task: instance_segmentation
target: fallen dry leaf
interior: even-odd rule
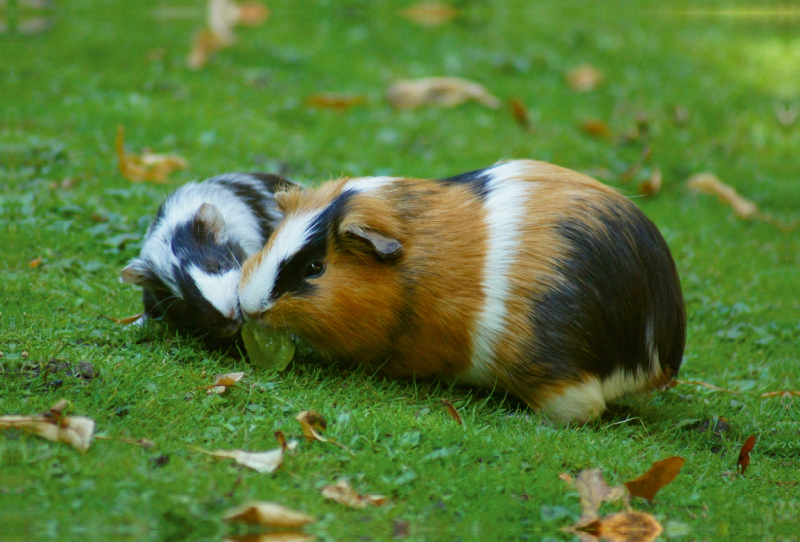
[[[235,2],[231,0],[208,0],[208,12],[207,21],[208,27],[213,35],[218,39],[222,46],[229,46],[236,42],[236,38],[233,29],[240,17],[240,13],[239,5]]]
[[[93,419],[78,416],[70,417],[63,416],[62,411],[67,404],[67,400],[61,400],[48,411],[39,415],[29,416],[10,415],[0,417],[0,429],[16,428],[36,434],[50,441],[66,443],[83,452],[87,451],[90,446],[95,425]]]
[[[387,92],[387,98],[392,105],[399,109],[411,109],[426,105],[433,105],[445,107],[453,107],[471,100],[476,101],[488,107],[497,109],[500,105],[500,100],[491,94],[480,84],[457,77],[430,77],[411,80],[402,80],[391,85]]]
[[[661,461],[656,461],[647,472],[635,479],[624,483],[625,486],[632,495],[644,498],[651,502],[659,490],[673,481],[680,471],[686,460],[679,456],[673,456]]]
[[[327,429],[327,424],[322,415],[317,412],[312,410],[300,412],[295,419],[301,424],[302,432],[308,442],[316,440],[318,441],[325,442],[329,441],[321,434]]]
[[[367,100],[365,95],[347,95],[327,93],[318,93],[310,95],[306,99],[306,104],[312,107],[333,109],[339,111],[343,111],[357,105],[365,104]]]
[[[36,268],[41,264],[43,260],[41,256],[39,256],[29,262],[29,267],[32,268]]]
[[[317,540],[317,536],[300,531],[288,530],[278,530],[257,534],[235,535],[237,536],[229,535],[222,540],[225,542],[312,542]]]
[[[316,518],[305,513],[293,510],[276,503],[255,501],[230,509],[224,513],[222,519],[227,522],[236,523],[256,524],[277,529],[296,529],[316,522]]]
[[[134,315],[128,317],[118,318],[111,317],[103,315],[101,317],[108,320],[121,325],[128,325],[132,324],[142,318],[143,312],[138,314]]]
[[[223,40],[218,37],[213,31],[206,29],[201,29],[195,35],[192,41],[192,45],[186,61],[188,67],[193,70],[197,70],[201,68],[205,65],[212,54],[220,50],[226,46]]]
[[[637,189],[639,194],[646,196],[653,196],[659,193],[662,185],[662,174],[660,168],[655,167],[649,179],[639,184]]]
[[[579,92],[589,92],[597,88],[603,82],[603,76],[602,72],[593,66],[588,64],[584,64],[568,72],[567,77],[568,82],[571,88]]]
[[[463,425],[463,421],[459,413],[456,408],[449,400],[442,398],[441,402],[447,409],[449,415],[456,421],[458,425]]]
[[[630,511],[610,515],[604,518],[596,520],[584,526],[567,528],[567,530],[577,535],[579,539],[588,541],[601,539],[610,542],[652,542],[663,532],[663,528],[655,517],[646,513],[635,511]]]
[[[168,176],[174,171],[188,168],[188,163],[183,157],[175,155],[162,155],[145,152],[140,156],[126,153],[124,149],[124,127],[120,125],[118,129],[115,144],[120,173],[127,179],[133,182],[147,181],[159,183],[165,183]]]
[[[566,483],[571,485],[574,484],[574,479],[570,474],[566,473],[559,473],[559,478]]]
[[[729,205],[734,211],[737,217],[744,219],[755,219],[759,217],[759,210],[756,204],[740,195],[731,187],[722,182],[714,174],[708,173],[700,173],[693,176],[687,180],[687,186],[694,191],[705,194],[716,195],[720,201]]]
[[[234,460],[241,465],[255,470],[260,473],[270,473],[275,471],[282,464],[285,452],[288,450],[293,450],[298,445],[297,441],[291,441],[287,442],[282,432],[278,431],[274,434],[280,445],[279,448],[263,452],[252,452],[241,450],[224,450],[208,451],[197,448],[195,450],[202,453],[216,457],[229,458]]]
[[[609,137],[611,133],[610,129],[606,123],[600,120],[596,119],[590,119],[583,122],[581,128],[588,134],[595,137]]]
[[[207,394],[210,395],[224,393],[229,387],[233,386],[244,377],[245,372],[234,372],[223,374],[215,375],[213,385],[207,389]]]
[[[528,111],[524,103],[519,98],[511,98],[509,101],[513,116],[517,123],[524,127],[527,131],[532,132],[533,128]]]
[[[405,10],[398,12],[404,17],[413,22],[426,27],[434,27],[439,26],[448,22],[458,15],[458,11],[451,6],[440,2],[431,1],[429,2],[423,2],[415,4]]]
[[[752,434],[745,442],[742,447],[737,461],[737,470],[743,475],[746,469],[750,463],[750,453],[753,449],[755,445],[756,441],[756,437]]]
[[[376,506],[383,506],[387,501],[387,497],[380,495],[361,495],[353,489],[346,480],[340,480],[334,485],[329,485],[322,488],[321,492],[323,497],[356,509],[361,509],[365,508],[369,505]]]
[[[588,523],[599,518],[599,507],[604,502],[612,502],[620,500],[627,502],[628,492],[624,486],[619,486],[609,487],[604,480],[601,469],[588,469],[580,472],[575,479],[575,488],[579,493],[582,510],[582,514],[577,524]]]
[[[239,11],[236,23],[245,26],[258,26],[265,22],[271,13],[269,9],[259,2],[246,2],[239,4]]]
[[[781,396],[779,397],[800,396],[800,391],[779,390],[779,391],[766,392],[759,395],[763,398]]]

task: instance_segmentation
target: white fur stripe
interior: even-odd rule
[[[241,273],[239,269],[235,268],[221,274],[216,275],[207,273],[193,265],[188,268],[188,273],[192,277],[202,296],[208,301],[226,318],[233,319],[238,315],[238,289]]]
[[[243,314],[256,315],[266,310],[271,306],[270,297],[278,275],[280,264],[293,256],[306,244],[313,232],[311,228],[316,218],[322,213],[325,208],[287,218],[274,235],[274,239],[270,250],[257,267],[250,273],[248,281],[241,284],[239,290],[239,298]]]
[[[597,377],[590,377],[586,381],[568,386],[562,393],[550,399],[544,406],[542,411],[555,425],[562,425],[573,421],[582,423],[598,416],[605,410],[606,402],[604,395],[603,385]]]
[[[460,378],[466,383],[487,386],[494,385],[494,370],[496,346],[506,328],[507,310],[506,305],[511,289],[509,274],[518,257],[520,229],[525,220],[526,206],[529,195],[530,185],[523,180],[525,169],[517,162],[511,162],[490,168],[485,174],[491,178],[487,183],[487,195],[484,205],[485,219],[488,233],[486,258],[482,275],[483,306],[478,316],[472,335],[471,366]]]
[[[348,181],[345,185],[344,190],[352,191],[361,193],[362,192],[370,192],[378,189],[397,180],[399,178],[393,177],[379,176],[381,177],[368,177],[356,178]]]

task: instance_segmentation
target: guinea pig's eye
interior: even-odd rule
[[[306,270],[306,275],[305,273],[306,278],[314,277],[319,275],[324,271],[324,266],[322,261],[312,261],[307,265]]]

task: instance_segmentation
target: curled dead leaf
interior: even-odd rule
[[[448,400],[442,397],[441,402],[447,409],[449,415],[456,421],[458,425],[463,425],[463,421],[458,411],[454,405]]]
[[[415,4],[405,10],[399,12],[402,16],[415,23],[430,28],[442,25],[450,21],[458,15],[458,11],[450,5],[435,1],[429,1]]]
[[[663,531],[663,527],[653,515],[636,511],[631,511],[610,515],[593,523],[589,532],[602,540],[609,542],[653,542]]]
[[[37,435],[51,441],[68,444],[82,452],[86,452],[90,446],[95,425],[94,421],[87,417],[76,416],[72,417],[63,416],[62,411],[68,404],[66,400],[61,400],[48,411],[42,414],[31,416],[25,416],[13,415],[0,417],[0,429],[7,429],[11,428],[23,430]]]
[[[277,529],[296,529],[316,522],[316,518],[310,515],[286,507],[276,503],[255,501],[230,509],[224,513],[222,519],[227,522],[253,524],[265,526]]]
[[[635,479],[624,484],[630,493],[632,495],[644,498],[651,502],[659,490],[673,481],[680,471],[686,460],[679,456],[674,456],[663,460],[655,462],[647,472]]]
[[[269,9],[260,2],[244,2],[239,5],[238,19],[236,21],[237,24],[245,26],[258,26],[265,22],[271,13]]]
[[[638,193],[645,196],[653,196],[659,193],[662,185],[662,174],[660,168],[654,168],[650,177],[648,180],[644,181],[638,185]]]
[[[300,412],[295,419],[301,424],[302,432],[308,442],[316,440],[318,441],[325,442],[329,441],[321,434],[327,429],[327,424],[322,415],[317,412],[312,410]]]
[[[279,431],[274,434],[280,445],[279,448],[263,452],[251,452],[237,449],[233,450],[224,450],[208,451],[197,448],[194,449],[201,453],[216,457],[232,459],[241,465],[253,469],[260,473],[270,473],[275,471],[282,464],[285,452],[294,449],[298,445],[297,441],[286,441],[284,435]]]
[[[126,153],[124,149],[124,128],[121,124],[118,128],[115,145],[120,173],[127,179],[133,182],[147,181],[159,183],[165,183],[168,176],[173,172],[180,169],[186,169],[189,165],[183,157],[176,155],[164,155],[145,152],[140,156]]]
[[[742,447],[739,454],[737,462],[737,470],[739,470],[742,475],[744,474],[746,469],[750,463],[750,453],[753,449],[755,445],[756,441],[756,437],[752,434],[745,442]]]
[[[737,217],[743,219],[754,219],[759,217],[759,209],[755,203],[738,194],[734,188],[720,181],[718,177],[710,173],[700,173],[693,176],[687,180],[687,186],[692,190],[696,192],[717,196],[720,201],[729,205],[734,211]]]
[[[310,95],[306,99],[306,104],[312,107],[333,109],[339,111],[344,111],[354,106],[364,104],[367,102],[366,96],[360,95],[349,95],[326,93],[319,93]]]
[[[583,122],[581,126],[582,130],[593,137],[609,137],[611,133],[610,129],[606,123],[598,119],[590,119]]]
[[[111,317],[103,315],[101,317],[121,325],[129,325],[134,323],[143,317],[143,313],[138,314],[134,315],[128,317],[118,318]]]
[[[589,92],[596,89],[603,82],[603,75],[601,71],[589,64],[584,64],[568,72],[567,77],[568,82],[571,88],[579,92]]]
[[[322,488],[321,492],[323,497],[356,509],[361,509],[365,508],[369,505],[376,506],[383,506],[387,501],[387,497],[380,495],[361,495],[353,489],[346,480],[340,480],[334,485],[329,485]]]
[[[491,94],[480,84],[457,77],[430,77],[411,80],[401,80],[391,85],[387,92],[387,98],[392,105],[399,109],[413,109],[425,105],[434,105],[444,107],[453,107],[469,101],[476,101],[488,107],[496,109],[500,106],[500,100]]]
[[[219,36],[209,29],[201,29],[194,36],[190,50],[186,60],[187,67],[193,70],[198,70],[206,64],[212,54],[224,48],[226,44]]]
[[[41,264],[43,260],[41,256],[39,256],[29,262],[29,267],[32,268],[36,268]]]
[[[533,128],[528,111],[524,103],[519,98],[511,98],[509,101],[513,116],[517,123],[524,127],[527,131],[533,131]]]
[[[580,472],[575,479],[575,488],[579,493],[582,510],[582,516],[578,523],[588,523],[599,517],[598,511],[600,506],[604,502],[612,502],[620,500],[627,502],[628,496],[628,490],[623,486],[619,486],[609,487],[604,480],[601,469],[588,469]]]
[[[224,393],[228,388],[233,386],[244,377],[245,372],[235,372],[231,373],[221,374],[214,376],[214,384],[207,389],[207,394],[210,395]]]

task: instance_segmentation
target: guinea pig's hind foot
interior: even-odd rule
[[[541,412],[556,426],[564,426],[570,423],[584,424],[603,413],[607,407],[603,391],[603,386],[599,378],[591,375],[581,382],[562,382],[549,388],[546,399],[537,403],[535,408]]]

